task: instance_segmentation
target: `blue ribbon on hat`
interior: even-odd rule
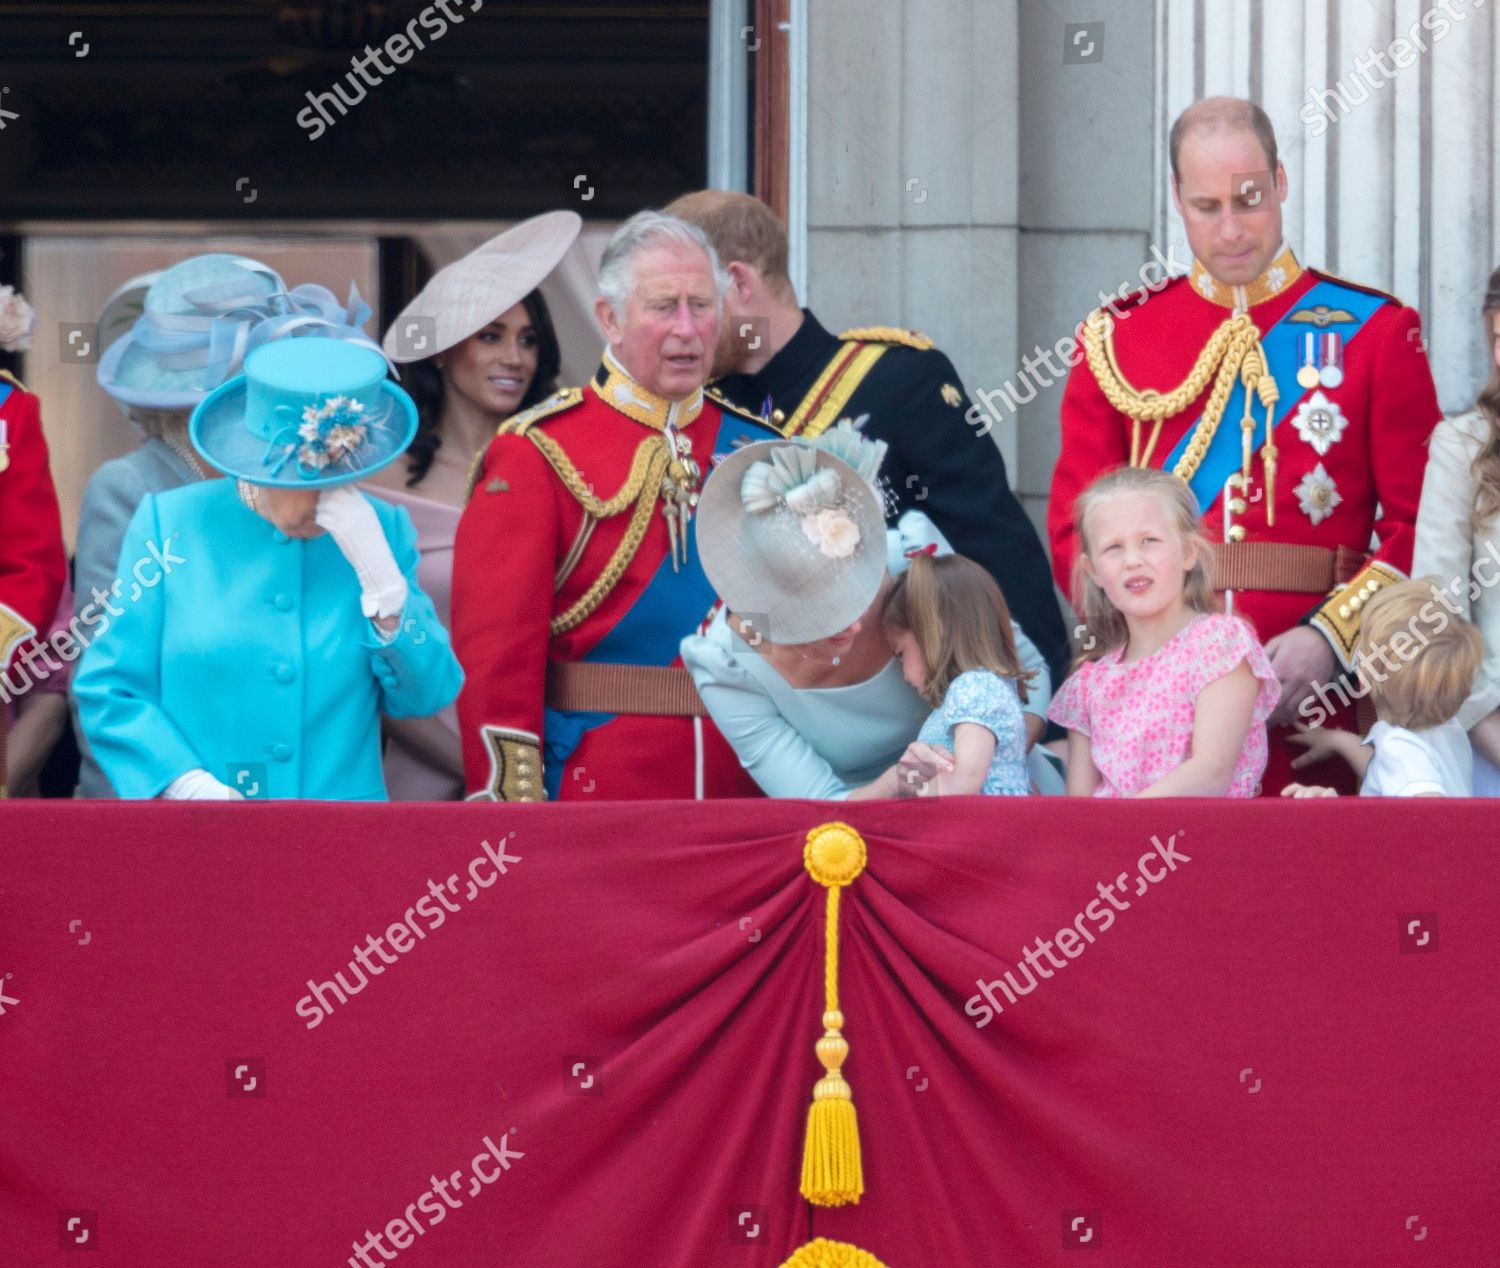
[[[373,312],[353,282],[343,305],[327,287],[309,283],[268,295],[232,282],[185,291],[183,297],[199,311],[190,315],[145,311],[131,331],[138,346],[166,370],[206,369],[205,382],[222,383],[240,372],[245,357],[255,348],[296,331],[349,340],[375,349],[393,372],[394,367],[378,344],[360,329]]]

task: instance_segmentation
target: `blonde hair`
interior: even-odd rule
[[[986,570],[966,557],[955,555],[937,557],[918,552],[911,560],[908,570],[894,581],[881,610],[884,625],[913,633],[927,674],[920,695],[935,708],[940,706],[953,680],[966,671],[983,670],[1014,680],[1021,702],[1028,701],[1027,687],[1035,673],[1022,668],[1016,649],[1009,610],[1000,588]]]
[[[1402,582],[1379,591],[1364,607],[1356,655],[1379,718],[1410,730],[1423,730],[1441,725],[1455,716],[1468,698],[1484,657],[1484,641],[1476,625],[1446,607],[1437,596],[1443,584],[1436,576]],[[1369,668],[1373,647],[1395,649],[1399,664],[1379,682]],[[1421,649],[1407,656],[1392,647],[1396,637],[1403,634]]]
[[[1077,663],[1097,660],[1128,642],[1128,628],[1124,617],[1085,569],[1085,556],[1089,554],[1088,514],[1109,498],[1131,495],[1152,495],[1161,499],[1185,545],[1197,544],[1196,560],[1185,576],[1183,597],[1187,607],[1198,613],[1211,613],[1221,609],[1214,592],[1211,574],[1211,547],[1200,526],[1200,514],[1195,496],[1186,483],[1170,473],[1156,468],[1119,466],[1096,478],[1078,497],[1074,506],[1074,525],[1079,547],[1073,570],[1073,605],[1083,619],[1086,635]]]
[[[1500,369],[1491,358],[1490,374],[1476,401],[1476,407],[1486,423],[1485,438],[1471,465],[1475,480],[1475,496],[1470,518],[1470,532],[1477,533],[1483,531],[1487,523],[1500,509]],[[1493,342],[1493,319],[1500,310],[1500,269],[1496,269],[1489,278],[1482,307],[1485,346],[1490,347]]]

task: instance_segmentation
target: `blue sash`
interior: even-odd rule
[[[3,408],[4,403],[12,393],[14,389],[12,385],[4,381],[0,381],[0,408]]]
[[[664,558],[646,588],[603,638],[582,658],[584,662],[666,667],[677,658],[682,638],[695,631],[718,597],[701,566],[696,545],[696,517],[687,525],[687,561],[674,571],[670,557]],[[544,783],[549,800],[556,800],[566,760],[575,752],[585,734],[617,716],[602,712],[560,711],[548,707],[544,713]],[[776,431],[727,413],[722,416],[714,452],[716,458],[726,457],[742,443],[778,439]]]
[[[1273,431],[1308,394],[1295,380],[1302,361],[1301,336],[1308,331],[1337,331],[1343,340],[1347,373],[1347,350],[1370,317],[1387,299],[1324,279],[1300,298],[1282,319],[1260,337],[1269,369],[1281,392],[1272,419]],[[1190,483],[1201,511],[1206,513],[1231,476],[1242,468],[1243,441],[1240,420],[1243,416],[1246,388],[1237,378],[1212,442]],[[1353,322],[1334,322],[1325,327],[1290,322],[1291,314],[1321,305],[1351,313]],[[1163,463],[1164,469],[1171,470],[1185,452],[1197,423],[1185,433]],[[1257,400],[1254,405],[1256,427],[1253,439],[1257,448],[1265,442],[1264,409]]]

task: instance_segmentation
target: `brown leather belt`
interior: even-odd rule
[[[546,689],[547,707],[565,711],[582,711],[655,716],[707,717],[707,711],[687,670],[679,667],[658,667],[576,662],[549,662]]]
[[[1335,550],[1320,546],[1262,542],[1212,543],[1214,572],[1213,583],[1216,590],[1292,592],[1314,594],[1326,594],[1351,580],[1363,567],[1366,555],[1342,545]]]

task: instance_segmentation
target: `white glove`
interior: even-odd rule
[[[187,772],[175,778],[164,790],[161,795],[165,800],[244,800],[242,794],[213,777],[208,771],[198,768]]]
[[[315,522],[329,533],[357,574],[360,583],[362,612],[369,619],[399,616],[409,595],[407,582],[396,562],[373,507],[352,485],[345,484],[322,490],[315,513]]]

